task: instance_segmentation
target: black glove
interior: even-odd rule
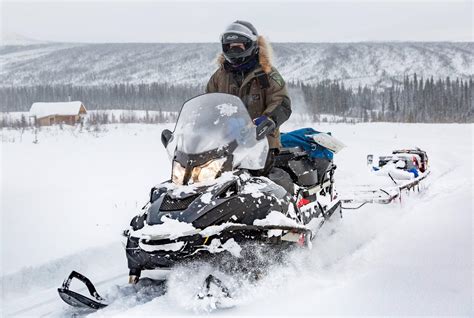
[[[256,129],[256,136],[257,140],[260,140],[264,138],[275,130],[276,126],[275,122],[270,118],[264,115],[255,119],[254,121],[257,126]]]

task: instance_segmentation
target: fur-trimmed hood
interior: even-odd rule
[[[272,71],[272,57],[273,53],[271,45],[268,42],[263,36],[258,36],[257,41],[259,49],[259,63],[261,66],[263,71],[268,74]],[[220,53],[217,58],[217,62],[220,67],[224,64],[225,60],[223,53]]]

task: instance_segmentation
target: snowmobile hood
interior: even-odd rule
[[[166,190],[161,190],[161,194],[156,200],[152,202],[147,211],[142,231],[134,231],[133,236],[143,238],[143,236],[153,239],[173,239],[178,237],[196,234],[209,227],[229,223],[253,225],[256,219],[263,219],[272,211],[279,211],[286,214],[288,207],[286,197],[287,193],[284,189],[265,178],[252,178],[246,173],[236,175],[226,172],[215,185],[198,187],[188,186],[175,187],[171,186]]]

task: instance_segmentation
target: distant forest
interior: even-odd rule
[[[33,102],[62,102],[70,100],[73,101],[81,101],[87,109],[92,110],[120,109],[131,110],[178,111],[184,102],[191,97],[204,93],[204,88],[196,86],[161,84],[153,83],[151,84],[118,84],[112,85],[90,86],[58,85],[46,85],[14,87],[0,87],[0,105],[2,111],[29,111]]]
[[[395,82],[388,88],[360,87],[356,89],[345,87],[343,82],[326,80],[312,85],[301,83],[287,83],[292,92],[301,92],[310,114],[317,120],[319,114],[330,114],[346,117],[355,117],[365,121],[418,122],[474,122],[474,87],[472,78],[468,80],[447,78],[443,80],[430,78],[420,79],[416,75],[404,78],[403,82]],[[20,87],[0,87],[0,104],[2,112],[19,111],[28,111],[32,103],[37,101],[48,102],[74,100],[81,100],[89,110],[106,109],[127,109],[165,111],[177,111],[185,100],[204,92],[204,88],[200,86],[172,85],[152,83],[153,84],[122,84],[95,86],[52,85]]]
[[[325,113],[346,116],[358,117],[364,121],[382,121],[415,123],[416,122],[441,123],[446,122],[474,122],[474,90],[473,79],[465,80],[459,79],[451,80],[450,78],[434,80],[433,77],[419,80],[416,75],[410,77],[406,76],[401,84],[393,82],[392,86],[384,89],[376,88],[360,87],[355,90],[351,88],[345,88],[343,83],[335,81],[326,81],[313,85],[298,84],[302,90],[306,104],[310,106],[310,111],[314,114]]]

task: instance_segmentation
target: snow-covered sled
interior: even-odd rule
[[[393,202],[396,198],[401,199],[403,191],[415,190],[419,190],[420,182],[426,178],[430,173],[427,153],[419,148],[409,149],[395,150],[389,155],[378,156],[375,161],[373,155],[367,155],[367,163],[372,174],[385,179],[382,183],[374,185],[364,185],[342,194],[341,201],[344,205],[343,208],[348,209],[357,209],[368,203],[372,203],[387,204]]]

